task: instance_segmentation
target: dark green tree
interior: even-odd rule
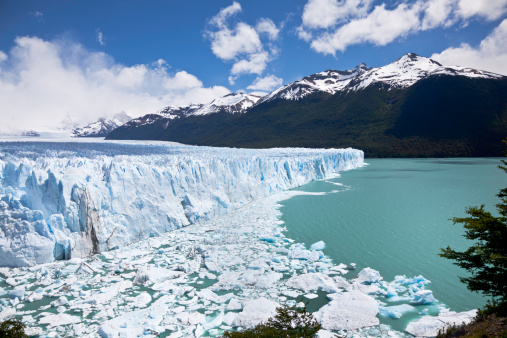
[[[462,224],[466,231],[463,237],[476,242],[464,252],[454,250],[449,247],[441,250],[440,256],[454,261],[455,265],[462,267],[470,272],[470,277],[459,277],[461,281],[466,284],[468,289],[475,292],[479,292],[492,297],[485,309],[486,313],[496,313],[502,315],[507,315],[507,188],[503,188],[497,195],[502,202],[495,206],[500,216],[496,217],[484,209],[484,205],[477,207],[470,207],[465,210],[469,217],[459,218],[453,218],[454,224]],[[502,160],[504,166],[498,167],[507,173],[507,161]],[[502,141],[507,144],[506,140]]]
[[[8,338],[6,337],[13,338],[28,338],[28,336],[24,332],[25,325],[19,320],[15,319],[10,319],[0,323],[0,338]]]
[[[275,317],[271,318],[265,323],[259,324],[253,328],[240,332],[225,332],[224,337],[233,338],[269,338],[273,337],[288,338],[307,338],[314,337],[321,328],[321,324],[314,318],[312,314],[306,311],[306,306],[303,308],[289,307],[286,306],[277,308],[277,313]]]

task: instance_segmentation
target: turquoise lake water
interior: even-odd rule
[[[329,192],[323,196],[301,195],[282,202],[282,218],[288,229],[287,236],[308,245],[323,239],[327,246],[324,252],[336,263],[356,263],[359,270],[350,272],[345,276],[352,279],[363,267],[370,267],[379,271],[386,281],[392,281],[395,275],[417,276],[422,275],[431,281],[430,287],[436,299],[454,311],[464,311],[483,306],[486,300],[479,294],[470,292],[459,280],[457,276],[464,276],[465,272],[450,261],[438,256],[440,249],[449,245],[455,249],[464,250],[471,244],[461,236],[464,232],[461,225],[452,225],[451,217],[465,217],[465,207],[485,204],[487,210],[496,213],[495,206],[500,200],[495,196],[499,190],[507,186],[507,175],[498,168],[502,158],[469,158],[465,159],[367,159],[365,167],[341,173],[341,177],[324,181],[316,181],[297,189],[312,192]],[[398,329],[403,329],[407,321],[415,319],[408,317],[401,320],[380,320]]]

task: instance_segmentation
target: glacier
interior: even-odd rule
[[[171,143],[99,141],[74,142],[42,141],[12,141],[0,142],[0,266],[19,267],[88,256],[118,248],[142,239],[159,236],[163,233],[228,213],[252,201],[303,185],[311,180],[329,178],[341,171],[363,166],[364,152],[353,149],[308,149],[298,148],[276,149],[242,149],[199,147]]]

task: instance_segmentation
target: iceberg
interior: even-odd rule
[[[354,330],[379,324],[379,320],[377,316],[379,312],[379,307],[377,301],[373,298],[358,291],[353,290],[349,292],[339,293],[335,299],[314,313],[314,317],[322,324],[322,328],[328,330]]]
[[[452,311],[441,313],[437,316],[422,316],[419,320],[410,322],[405,330],[416,337],[434,337],[438,335],[439,331],[443,330],[454,325],[458,326],[462,324],[468,324],[477,316],[477,310],[472,310],[458,313]]]
[[[21,142],[0,142],[0,266],[21,267],[101,253],[217,216],[226,214],[252,201],[300,186],[312,180],[331,177],[341,171],[363,166],[364,156],[362,151],[353,149],[308,149],[298,148],[276,149],[241,149],[198,147],[158,142],[42,142],[25,141]],[[300,250],[301,259],[319,260],[316,251]],[[216,262],[210,260],[206,262],[209,271],[216,272],[218,268]],[[270,237],[268,243],[277,241]],[[189,266],[181,268],[193,269]]]

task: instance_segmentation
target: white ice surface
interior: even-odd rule
[[[472,321],[477,314],[477,310],[472,310],[470,311],[462,312],[458,313],[450,311],[451,312],[442,313],[437,316],[424,316],[419,319],[408,324],[406,331],[417,337],[436,337],[439,331],[451,326],[456,325],[466,324]]]
[[[222,148],[196,147],[155,142],[25,142],[0,142],[0,266],[23,266],[51,262],[55,260],[82,257],[112,249],[223,214],[255,200],[302,185],[312,180],[331,177],[338,172],[363,165],[363,151],[349,149],[275,149],[253,150]],[[186,266],[182,269],[187,272],[196,267]],[[212,258],[205,262],[211,267],[214,263]]]

